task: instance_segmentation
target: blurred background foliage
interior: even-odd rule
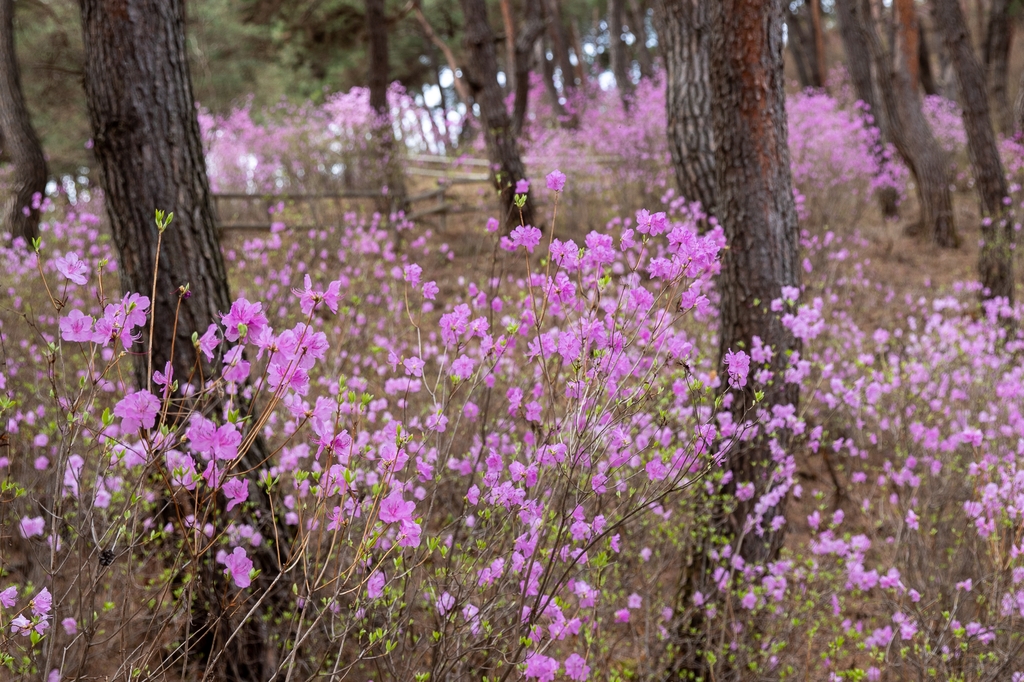
[[[362,0],[194,0],[188,3],[186,37],[196,100],[210,112],[221,113],[249,100],[255,116],[264,107],[282,101],[320,103],[326,95],[365,84],[368,65]],[[54,175],[75,174],[92,165],[85,140],[90,138],[82,79],[83,51],[78,6],[76,0],[16,0],[16,39],[26,99]],[[431,106],[440,104],[438,94],[449,107],[456,101],[444,55],[426,36],[405,0],[387,1],[391,77],[420,97],[427,91]],[[606,3],[602,0],[565,0],[561,5],[562,21],[581,37],[589,67],[602,70],[607,67]],[[422,8],[437,35],[461,58],[461,13],[455,0],[423,0]],[[490,2],[491,22],[500,40],[504,39],[499,1]],[[522,0],[511,0],[512,12],[518,17]],[[504,53],[504,45],[499,45],[499,59]]]

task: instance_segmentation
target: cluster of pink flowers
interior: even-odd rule
[[[96,613],[117,583],[132,604],[158,603],[169,586],[193,601],[190,558],[214,570],[220,592],[247,610],[275,589],[315,628],[276,633],[303,657],[344,650],[351,675],[371,656],[409,678],[439,664],[453,677],[480,674],[481,665],[503,666],[528,680],[591,679],[638,651],[664,648],[695,613],[704,620],[709,654],[768,671],[810,664],[810,675],[872,678],[933,664],[953,678],[985,659],[1018,671],[1013,635],[1024,613],[1024,548],[1017,533],[1024,508],[1022,371],[1016,359],[1024,338],[1004,323],[1022,310],[994,300],[977,316],[974,283],[903,299],[874,279],[860,237],[808,227],[802,236],[804,287],[783,288],[765,305],[803,346],[784,355],[757,336],[718,359],[714,284],[725,239],[712,217],[670,191],[655,85],[641,84],[632,116],[622,111],[616,93],[591,93],[570,104],[582,125],[567,131],[539,111],[525,135],[531,168],[571,148],[622,159],[612,174],[565,168],[517,189],[560,204],[552,234],[526,224],[500,236],[498,221],[479,221],[474,238],[491,240],[500,268],[465,262],[467,251],[424,228],[404,225],[400,248],[385,222],[346,216],[335,226],[293,235],[284,230],[224,243],[239,297],[209,328],[192,330],[201,382],[156,367],[153,389],[132,390],[123,351],[138,353],[151,302],[135,292],[113,297],[101,287],[117,266],[82,198],[75,210],[44,223],[42,254],[0,249],[15,282],[10,305],[19,312],[39,309],[38,264],[61,311],[30,315],[37,332],[10,343],[15,322],[5,318],[0,410],[13,445],[0,470],[20,490],[3,521],[3,536],[52,571],[42,589],[14,570],[0,597],[0,649],[41,665],[40,636],[75,649],[78,629],[126,626],[117,608]],[[846,199],[862,205],[886,181],[899,188],[905,176],[879,150],[868,113],[810,92],[789,101],[794,174],[809,220],[816,222]],[[312,175],[284,170],[288,156],[316,147],[318,164],[334,158],[322,148],[356,133],[338,128],[319,137],[292,112],[277,112],[289,121],[281,135],[242,119],[206,122],[215,182],[261,190]],[[593,191],[629,191],[628,183],[643,184],[648,208],[591,225],[574,212]],[[746,414],[733,413],[735,399],[778,382],[800,387],[801,406],[758,404]],[[769,462],[741,473],[726,467],[734,451],[762,438]],[[333,100],[321,121],[358,127],[362,99]],[[784,552],[764,561],[751,559],[750,544],[789,528]],[[77,584],[63,571],[81,556],[111,579]],[[700,555],[702,569],[680,601],[677,568]],[[706,520],[738,511],[734,533],[721,534]],[[863,321],[867,306],[894,311],[883,327]],[[145,561],[153,584],[118,578]],[[802,653],[825,637],[828,652],[807,664]],[[244,151],[253,152],[258,166],[245,172]],[[931,581],[940,560],[949,581]],[[1019,143],[1003,141],[1005,154],[1019,153]]]

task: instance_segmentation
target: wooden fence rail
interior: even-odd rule
[[[449,201],[449,192],[454,185],[480,184],[490,182],[489,173],[463,171],[458,168],[464,166],[477,168],[489,166],[487,160],[470,158],[452,159],[445,157],[425,155],[408,155],[409,165],[404,169],[407,175],[435,178],[438,184],[436,188],[417,193],[407,197],[409,208],[406,218],[413,221],[433,216],[437,218],[439,228],[443,231],[446,227],[446,215],[475,212],[474,208],[455,205]],[[322,192],[296,192],[262,193],[222,192],[212,194],[220,210],[224,202],[262,203],[265,215],[269,215],[272,207],[281,202],[306,203],[315,212],[314,203],[325,201],[376,199],[380,197],[380,191],[369,189],[350,189],[345,190]],[[264,222],[250,222],[222,223],[219,228],[223,231],[268,231],[272,229],[272,221]],[[290,229],[313,229],[321,225],[288,224]],[[419,207],[415,205],[432,201],[433,205]]]

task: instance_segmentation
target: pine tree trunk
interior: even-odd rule
[[[549,32],[552,42],[554,58],[561,72],[564,92],[567,98],[576,89],[575,74],[569,52],[569,41],[565,28],[562,15],[560,0],[545,0],[549,24]]]
[[[699,201],[708,214],[716,214],[716,183],[714,130],[711,121],[711,89],[709,81],[711,28],[708,3],[704,0],[659,0],[654,4],[655,18],[666,75],[667,130],[674,171],[681,194],[689,201]]]
[[[388,42],[385,7],[385,0],[365,0],[365,23],[368,40],[368,58],[369,64],[368,83],[371,108],[380,115],[388,113],[387,93],[389,73],[388,54]]]
[[[516,34],[515,23],[512,13],[511,0],[500,0],[500,6],[505,36],[504,41],[506,52],[505,58],[506,62],[504,70],[505,76],[505,87],[508,92],[516,92],[516,83],[515,79],[516,67],[515,50]]]
[[[981,206],[983,243],[979,259],[979,278],[984,288],[984,297],[1007,297],[1012,304],[1014,297],[1014,289],[1012,249],[1014,236],[1007,205],[1003,203],[1009,193],[992,126],[986,88],[985,72],[976,58],[970,42],[966,19],[957,0],[934,0],[938,22],[942,28],[946,48],[951,57],[961,94],[962,115],[968,139],[968,146]]]
[[[935,80],[931,66],[931,60],[926,33],[922,26],[919,31],[918,52],[918,71],[920,75],[921,86],[925,94],[930,96],[940,94]]]
[[[894,0],[893,7],[896,23],[896,61],[907,74],[911,86],[916,90],[920,84],[919,75],[919,39],[920,35],[914,0]]]
[[[507,232],[520,224],[534,224],[533,203],[528,194],[525,205],[521,209],[514,204],[516,182],[527,178],[509,113],[505,105],[502,90],[497,81],[497,67],[495,39],[487,17],[487,7],[484,0],[460,0],[464,18],[464,36],[467,60],[464,69],[471,94],[480,109],[489,159],[496,170],[492,170],[493,181],[500,196],[503,213],[502,222]]]
[[[1013,133],[1017,135],[1024,133],[1024,71],[1022,71],[1020,81],[1018,87],[1018,92],[1015,100],[1013,112]]]
[[[387,99],[389,80],[388,28],[384,0],[365,0],[365,17],[368,40],[369,66],[368,80],[370,95],[370,105],[376,116],[373,128],[373,134],[379,154],[377,189],[386,186],[387,192],[382,194],[377,208],[386,217],[393,211],[404,211],[407,207],[405,183],[394,137],[393,125]]]
[[[781,296],[782,286],[799,287],[799,232],[792,188],[783,79],[782,0],[723,0],[714,3],[710,69],[712,112],[716,149],[718,217],[727,239],[718,286],[721,297],[719,365],[728,350],[750,349],[755,335],[774,348],[775,381],[766,387],[763,406],[798,403],[798,387],[781,379],[789,351],[799,349],[798,341],[781,323],[777,314],[768,309],[771,301]],[[729,464],[736,482],[753,482],[761,492],[773,463],[764,437],[743,445],[730,454]],[[746,538],[741,549],[745,559],[762,562],[774,556],[781,546],[782,533],[767,531],[763,536]],[[733,516],[733,532],[740,533],[752,501],[740,502]],[[749,387],[733,405],[738,415],[752,408],[753,394]]]
[[[1008,96],[1008,67],[1014,24],[1008,14],[1010,0],[992,0],[987,30],[983,47],[984,66],[987,72],[988,91],[994,108],[1000,131],[1007,136],[1013,132],[1013,118]]]
[[[94,151],[101,167],[105,201],[118,255],[123,290],[151,295],[158,232],[153,219],[156,208],[174,213],[174,221],[163,235],[153,314],[153,369],[161,369],[171,361],[177,380],[188,382],[197,356],[190,335],[204,332],[231,304],[226,269],[221,255],[186,56],[183,0],[81,0],[86,95],[94,138]],[[231,627],[232,607],[221,601],[222,569],[210,560],[199,571],[199,592],[191,614],[195,624],[193,650],[208,660],[222,645]],[[267,633],[258,618],[246,622],[222,662],[218,679],[254,681],[269,679]],[[268,546],[253,557],[265,583],[278,568],[276,553]],[[266,450],[260,439],[244,456],[241,465],[257,479]],[[149,383],[145,361],[136,363],[136,382],[144,388]],[[149,345],[148,328],[134,350],[143,358]],[[274,524],[269,505],[261,493],[264,524]],[[187,284],[190,290],[176,315],[180,287]]]
[[[884,47],[869,16],[863,16],[858,28],[869,46],[875,67],[880,97],[888,123],[892,142],[914,176],[921,210],[920,230],[928,235],[938,245],[945,248],[959,247],[959,237],[956,231],[950,188],[949,168],[947,156],[939,146],[923,114],[921,97],[917,87],[916,74],[918,65],[917,54],[916,22],[908,27],[902,20],[897,28],[897,49],[891,50]],[[855,2],[858,0],[840,0],[840,2]]]
[[[191,342],[192,331],[204,332],[231,303],[226,272],[220,249],[186,58],[182,0],[81,0],[85,52],[86,90],[94,138],[94,151],[101,166],[105,201],[120,259],[119,270],[124,290],[150,295],[155,262],[157,235],[154,210],[174,211],[174,222],[163,236],[154,310],[153,367],[161,370],[169,359],[182,383],[190,376],[197,356]],[[192,295],[181,304],[173,359],[171,355],[179,287],[188,283]],[[137,364],[139,385],[148,385],[145,362]],[[136,350],[144,351],[149,344],[147,328]]]
[[[525,0],[524,12],[525,20],[517,35],[514,47],[515,79],[516,86],[512,124],[513,134],[517,137],[522,131],[528,110],[528,106],[530,79],[530,64],[534,51],[534,46],[543,33],[545,26],[543,16],[542,0]]]
[[[637,0],[629,0],[628,4],[630,29],[636,38],[636,52],[641,78],[650,78],[654,73],[653,60],[647,44],[646,14]]]
[[[630,105],[633,85],[628,73],[629,67],[625,43],[622,39],[623,29],[624,0],[608,0],[608,24],[609,44],[612,72],[615,77],[617,86],[624,108],[628,110]]]
[[[815,58],[816,74],[816,79],[819,87],[824,87],[828,76],[824,45],[824,38],[821,17],[821,8],[820,4],[821,0],[809,0],[810,4],[811,25],[813,40]]]
[[[0,209],[0,232],[10,232],[13,238],[21,237],[28,243],[37,236],[40,213],[33,195],[44,193],[49,173],[41,145],[32,125],[22,92],[20,73],[14,42],[14,0],[0,0],[0,138],[3,142],[3,151],[14,165],[13,182],[10,196],[5,197]]]
[[[814,62],[814,55],[807,52],[808,37],[801,22],[799,14],[787,7],[787,23],[789,37],[788,44],[796,66],[801,88],[820,87],[816,77],[817,68]]]
[[[875,80],[871,68],[871,51],[862,33],[858,28],[862,20],[861,15],[866,9],[859,0],[839,0],[835,5],[840,32],[847,58],[846,65],[857,97],[868,106],[868,110],[879,132],[879,143],[873,151],[880,166],[884,161],[885,146],[889,144],[891,136],[884,109],[878,105]],[[898,215],[898,193],[895,188],[886,188],[879,191],[879,199],[882,212],[885,217],[894,217]]]

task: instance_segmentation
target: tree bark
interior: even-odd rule
[[[583,59],[583,52],[581,39],[577,24],[574,22],[570,22],[569,27],[570,36],[572,41],[573,50],[577,58],[575,66],[575,72],[577,81],[581,86],[587,82],[586,63]]]
[[[629,0],[628,4],[630,28],[637,40],[636,47],[637,60],[639,65],[641,78],[650,78],[654,73],[653,59],[647,44],[646,13],[637,0]]]
[[[794,12],[791,8],[787,7],[787,19],[786,23],[789,30],[788,44],[796,67],[801,88],[820,87],[816,77],[817,71],[813,55],[807,52],[808,37],[803,26],[798,12]]]
[[[46,161],[40,142],[32,125],[21,87],[20,71],[14,43],[14,0],[0,0],[0,138],[3,142],[3,151],[14,165],[12,194],[5,198],[0,210],[0,231],[9,231],[14,238],[21,237],[28,243],[37,236],[40,213],[38,203],[34,198],[37,193],[42,198],[48,177]]]
[[[94,137],[94,151],[101,166],[105,199],[119,258],[119,270],[124,290],[150,295],[158,235],[153,216],[156,209],[175,212],[174,224],[163,236],[153,313],[154,317],[153,367],[160,369],[171,360],[177,377],[183,381],[190,375],[196,356],[191,341],[192,331],[204,332],[231,304],[226,272],[220,249],[186,57],[182,0],[81,0],[85,53],[86,91]],[[189,283],[191,295],[180,307],[174,357],[171,353],[179,286]],[[146,363],[137,364],[139,385],[147,386]],[[137,349],[149,347],[148,328]]]
[[[515,49],[516,33],[515,24],[512,13],[511,0],[501,0],[500,5],[505,35],[506,64],[504,70],[506,82],[505,87],[510,92],[516,92],[516,87],[515,77],[516,69],[516,56]]]
[[[919,47],[918,41],[920,36],[914,0],[895,0],[893,6],[896,23],[897,64],[906,72],[910,86],[916,90],[920,83],[919,74],[920,70]]]
[[[163,236],[151,314],[154,331],[152,341],[153,367],[161,370],[170,361],[179,382],[189,381],[196,357],[190,334],[205,331],[232,303],[218,238],[186,56],[183,0],[80,0],[84,43],[86,96],[108,213],[118,256],[123,291],[151,294],[158,237],[154,209],[172,211],[175,219]],[[231,607],[222,601],[218,587],[224,583],[220,568],[210,560],[200,569],[200,592],[191,615],[198,625],[194,650],[208,657],[223,644]],[[257,618],[243,623],[241,635],[233,641],[219,679],[264,680],[269,678],[266,634]],[[276,552],[268,546],[255,556],[264,584],[278,568]],[[258,441],[243,457],[242,466],[259,477],[263,446]],[[135,381],[144,388],[149,384],[146,360],[136,363]],[[134,350],[144,359],[150,343],[148,327]],[[187,283],[190,293],[178,310],[179,288]],[[269,505],[263,497],[264,523],[274,524]]]
[[[560,0],[544,0],[546,5],[549,33],[552,43],[553,52],[556,63],[562,74],[563,91],[567,98],[576,89],[575,74],[569,52],[569,41],[565,28],[561,11]]]
[[[513,135],[518,137],[522,131],[528,110],[530,64],[534,51],[534,47],[544,31],[545,25],[543,15],[542,0],[525,0],[524,12],[525,20],[516,38],[514,47],[515,79],[516,86],[512,124]]]
[[[798,403],[798,387],[781,379],[790,352],[799,348],[798,341],[769,308],[769,302],[781,296],[782,286],[799,287],[799,232],[792,188],[783,77],[782,0],[721,0],[712,11],[712,43],[710,47],[710,82],[712,90],[712,117],[716,147],[718,217],[727,239],[718,285],[721,298],[719,366],[728,350],[750,349],[755,335],[773,348],[775,380],[765,387],[764,401],[759,407]],[[753,482],[762,493],[773,461],[765,437],[743,444],[731,453],[728,464],[736,482]],[[747,536],[740,551],[748,561],[764,562],[774,556],[781,547],[782,533],[768,530],[760,537]],[[750,385],[734,402],[734,412],[749,419],[754,397]],[[732,518],[733,532],[740,534],[754,500],[739,502]]]
[[[1013,132],[1017,135],[1024,133],[1024,71],[1022,71],[1020,82],[1018,86],[1018,93],[1014,103],[1013,118]]]
[[[393,211],[404,211],[407,207],[405,185],[394,136],[394,132],[387,97],[389,82],[389,62],[387,24],[384,0],[365,0],[365,17],[368,40],[370,105],[376,116],[373,126],[373,135],[378,145],[380,177],[377,184],[387,188],[387,192],[382,194],[378,206],[380,212],[386,217]]]
[[[986,298],[1006,297],[1012,305],[1014,297],[1013,261],[1012,254],[1014,234],[1007,206],[1004,202],[1009,193],[991,121],[986,89],[985,73],[975,56],[969,37],[966,18],[957,0],[934,0],[938,22],[942,29],[946,48],[951,57],[961,94],[962,115],[968,139],[968,146],[981,206],[983,242],[979,259],[979,277],[984,289],[983,294]]]
[[[385,8],[384,0],[365,0],[365,23],[368,41],[368,57],[369,64],[368,83],[370,98],[370,106],[376,112],[386,114],[388,110],[387,95],[389,66],[388,61],[388,41]]]
[[[885,49],[869,16],[865,15],[858,27],[871,50],[881,98],[893,143],[915,178],[921,211],[920,228],[937,244],[945,248],[959,247],[959,238],[956,231],[950,188],[948,160],[936,140],[923,114],[920,93],[908,69],[917,66],[916,30],[910,30],[902,21],[897,30],[898,49]],[[859,0],[840,0],[840,2],[856,2]]]
[[[535,224],[533,203],[528,194],[522,209],[514,204],[516,183],[526,176],[510,117],[505,105],[502,90],[497,81],[497,67],[495,39],[487,17],[487,8],[484,0],[460,0],[464,18],[464,35],[467,63],[463,70],[472,96],[480,108],[488,154],[492,167],[492,176],[495,187],[499,193],[503,211],[503,222],[506,232],[521,224]]]
[[[681,195],[689,201],[699,201],[708,215],[716,213],[716,152],[711,115],[711,88],[709,80],[711,27],[708,2],[701,0],[657,0],[654,4],[656,24],[666,75],[667,130],[674,171]]]
[[[935,80],[931,66],[931,60],[927,37],[924,29],[919,22],[918,59],[918,70],[920,77],[921,86],[925,94],[930,96],[940,94]]]
[[[816,77],[819,87],[824,87],[827,80],[828,74],[825,55],[823,29],[821,19],[821,8],[820,4],[821,0],[809,0],[810,6],[811,25],[812,31],[815,57]]]
[[[858,0],[850,1],[840,1],[835,4],[840,32],[847,58],[847,69],[857,96],[867,107],[879,132],[879,142],[873,150],[880,167],[885,162],[884,155],[885,147],[889,144],[891,137],[884,109],[878,105],[875,80],[872,73],[870,48],[858,27],[862,21],[861,16],[865,9]],[[894,217],[898,215],[898,193],[895,188],[885,188],[879,191],[879,199],[882,212],[885,217]]]
[[[608,26],[611,67],[624,108],[628,110],[630,106],[633,85],[628,73],[629,67],[626,45],[622,38],[623,30],[623,17],[625,6],[625,0],[608,0]]]
[[[988,92],[994,107],[1000,131],[1007,136],[1013,132],[1013,117],[1008,94],[1008,66],[1014,25],[1008,13],[1010,0],[992,0],[987,30],[983,47],[984,66],[987,72]]]

